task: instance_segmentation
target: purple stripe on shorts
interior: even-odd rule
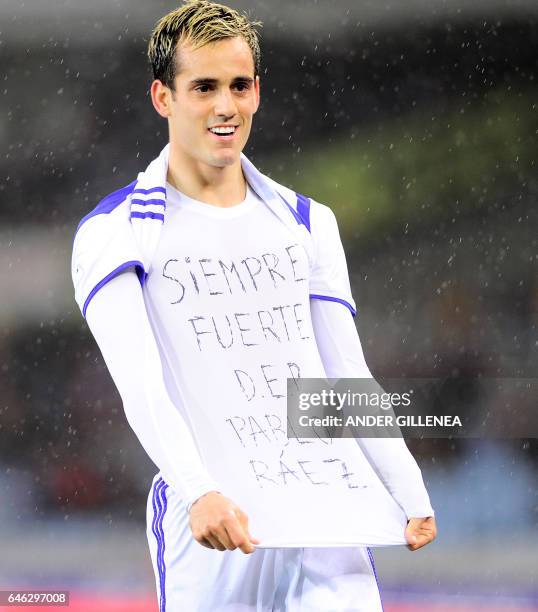
[[[152,502],[154,514],[152,525],[152,531],[157,541],[157,554],[156,558],[157,568],[159,575],[159,612],[165,612],[166,606],[165,584],[166,576],[166,568],[164,560],[164,552],[165,548],[164,533],[162,526],[162,522],[167,508],[167,503],[165,493],[168,486],[162,478],[160,478],[154,485]]]
[[[164,591],[165,569],[161,552],[162,550],[163,536],[160,522],[163,515],[163,508],[160,496],[161,491],[164,486],[164,480],[156,487],[155,496],[156,504],[158,509],[157,514],[156,526],[157,548],[157,565],[159,573],[159,596],[160,600],[159,607],[159,612],[164,612]]]
[[[157,550],[159,551],[160,536],[157,530],[156,526],[159,514],[161,513],[157,511],[156,503],[157,495],[157,491],[160,486],[162,486],[163,482],[162,477],[154,483],[152,497],[153,516],[152,525],[152,531],[157,541]],[[162,582],[161,578],[162,572],[159,556],[157,553],[157,568],[159,575],[159,583],[161,588]]]
[[[165,539],[163,527],[163,521],[167,508],[167,504],[166,491],[169,486],[165,483],[159,492],[162,500],[163,510],[158,523],[159,529],[161,536],[161,556],[162,578],[162,587],[161,596],[162,612],[165,612],[166,604],[166,591],[165,587],[166,577],[166,566],[164,558],[165,550]]]
[[[156,219],[160,220],[164,222],[164,216],[162,213],[146,212],[142,212],[134,211],[130,214],[131,218],[139,218],[143,219],[147,218]]]
[[[348,301],[338,298],[317,294],[310,294],[310,299],[319,299],[327,301],[331,301],[343,304],[345,306],[349,309],[353,317],[357,316],[356,315],[356,311]]]
[[[383,612],[384,610],[383,603],[381,599],[381,595],[380,590],[379,583],[375,566],[373,555],[370,548],[368,547],[366,548],[369,559],[374,575],[380,598],[381,605]]]
[[[82,312],[84,319],[86,316],[86,312],[89,304],[91,300],[98,291],[111,280],[121,272],[130,267],[136,266],[138,277],[141,278],[140,274],[138,272],[139,269],[142,270],[144,269],[142,262],[135,260],[123,263],[108,274],[99,282],[95,286],[91,291],[85,301],[83,307]]]

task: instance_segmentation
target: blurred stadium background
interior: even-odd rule
[[[246,153],[267,173],[334,208],[345,244],[358,312],[356,320],[370,367],[377,376],[446,376],[536,378],[538,369],[537,180],[537,111],[538,5],[535,1],[373,0],[229,1],[262,21],[262,103]],[[131,181],[167,142],[166,124],[154,113],[147,93],[151,75],[145,60],[145,42],[155,20],[178,4],[165,0],[142,3],[131,0],[4,0],[0,5],[0,257],[0,588],[70,589],[73,610],[156,611],[153,577],[144,534],[145,499],[155,470],[126,423],[119,398],[73,299],[69,269],[72,237],[79,219],[108,193]],[[491,399],[499,427],[498,439],[408,441],[422,468],[436,510],[440,534],[435,544],[417,553],[393,549],[375,551],[386,612],[538,611],[538,447],[533,430],[525,440],[510,437],[510,420],[519,406],[507,407]]]

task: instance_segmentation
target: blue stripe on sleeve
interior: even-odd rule
[[[345,300],[338,298],[323,295],[319,294],[310,294],[310,299],[317,299],[336,302],[342,304],[347,307],[350,311],[353,317],[357,316],[356,315],[356,311],[350,303]]]
[[[137,271],[138,277],[142,285],[142,279],[146,280],[142,273],[144,269],[142,262],[135,260],[123,263],[108,274],[100,281],[96,285],[90,292],[84,303],[82,311],[83,316],[85,319],[88,306],[94,296],[100,289],[121,272],[130,267],[135,266]]]

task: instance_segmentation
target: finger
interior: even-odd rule
[[[419,527],[412,532],[412,533],[418,537],[419,536],[424,536],[433,538],[437,535],[437,531],[432,525],[431,527],[427,526],[425,527]]]
[[[412,533],[423,532],[427,532],[434,531],[435,527],[434,523],[427,520],[411,519],[406,527],[405,531]]]
[[[206,537],[205,538],[212,546],[212,547],[220,551],[222,551],[226,550],[225,548],[219,540],[219,539],[212,534],[208,534],[204,536]]]
[[[405,537],[407,544],[408,550],[415,550],[419,548],[419,534],[413,529],[408,528],[405,532]]]
[[[225,548],[227,550],[235,550],[236,547],[229,535],[226,528],[226,523],[222,524],[215,532],[214,530],[214,535]]]
[[[204,538],[195,538],[198,543],[207,548],[211,549],[215,548]]]
[[[408,526],[405,530],[404,536],[408,544],[411,545],[415,544],[417,540],[417,538],[415,530],[411,525],[408,525]]]
[[[409,550],[417,550],[422,547],[431,542],[434,538],[433,534],[429,533],[430,534],[420,534],[412,536],[411,542],[407,546]]]
[[[233,508],[228,511],[228,516],[224,519],[222,524],[223,528],[223,536],[226,540],[229,550],[236,550],[242,542],[240,538],[238,538],[238,534],[241,530],[241,525],[239,518],[242,514],[239,508]]]
[[[226,522],[226,528],[228,535],[235,547],[240,549],[243,553],[248,554],[252,553],[255,550],[249,538],[248,532],[238,520],[235,518]]]

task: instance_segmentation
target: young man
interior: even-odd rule
[[[250,410],[264,410],[268,402],[286,403],[283,394],[277,392],[278,377],[370,377],[352,317],[355,313],[344,256],[334,215],[328,207],[301,196],[265,177],[242,155],[260,99],[260,51],[254,23],[228,7],[200,0],[192,0],[161,19],[151,36],[148,51],[154,74],[150,97],[157,112],[169,122],[169,144],[135,181],[104,199],[79,225],[74,245],[73,274],[76,297],[122,397],[128,421],[159,470],[148,498],[148,539],[155,572],[160,611],[335,610],[374,612],[382,609],[370,552],[361,548],[254,548],[260,542],[249,532],[249,518],[209,472],[199,449],[206,436],[214,435],[210,425],[218,411],[241,401],[241,373],[249,372],[253,363],[263,363],[259,376],[265,393],[249,399]],[[401,440],[352,440],[354,453],[364,453],[387,488],[409,518],[405,537],[413,550],[435,538],[433,513],[418,467]],[[223,448],[222,461],[234,473],[237,466],[233,450]],[[276,297],[294,308],[274,307]],[[207,415],[207,431],[195,425]],[[229,363],[233,358],[236,377],[231,376]]]

